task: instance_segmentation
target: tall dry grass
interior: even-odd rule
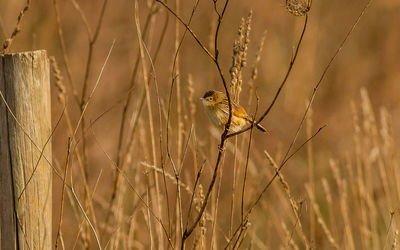
[[[397,151],[399,122],[395,114],[400,107],[396,90],[399,78],[396,52],[400,51],[400,33],[391,25],[400,20],[395,11],[399,6],[395,0],[373,2],[364,13],[365,1],[316,2],[291,0],[285,1],[128,1],[123,0],[94,2],[77,0],[37,2],[0,0],[0,38],[6,52],[44,48],[51,54],[53,85],[53,120],[63,115],[53,137],[54,154],[53,229],[54,248],[62,249],[398,249],[400,214],[400,175]],[[235,135],[216,130],[207,119],[198,100],[209,89],[226,90],[231,101],[240,102],[253,117],[270,131],[268,135],[250,128]]]

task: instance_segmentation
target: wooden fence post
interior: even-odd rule
[[[52,159],[51,154],[51,107],[50,96],[49,63],[45,50],[0,55],[0,173],[0,197],[1,249],[51,249],[52,227],[52,169],[50,165]]]

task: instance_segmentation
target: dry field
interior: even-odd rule
[[[9,42],[8,52],[46,49],[51,59],[51,79],[53,135],[53,165],[58,171],[53,176],[53,244],[56,249],[370,249],[400,249],[400,170],[398,148],[400,144],[400,60],[400,2],[396,0],[367,1],[363,0],[312,1],[284,0],[168,0],[44,0],[40,1],[0,0],[0,44],[10,37],[16,27],[18,14],[28,5],[19,24],[20,31]],[[238,102],[267,129],[269,134],[250,129],[233,136],[212,126],[198,98],[211,89],[230,92],[230,99]]]

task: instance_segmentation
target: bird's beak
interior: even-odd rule
[[[203,96],[202,98],[201,96],[200,100],[204,100]]]

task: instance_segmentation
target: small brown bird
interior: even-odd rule
[[[200,98],[205,109],[210,119],[215,126],[223,131],[228,120],[229,114],[229,107],[228,100],[225,94],[219,91],[210,90],[206,92],[202,98]],[[246,125],[250,125],[254,122],[252,119],[240,105],[235,103],[231,100],[232,110],[231,125],[229,131],[233,133],[242,130]],[[266,129],[259,124],[256,124],[256,127],[263,132],[267,132]]]

